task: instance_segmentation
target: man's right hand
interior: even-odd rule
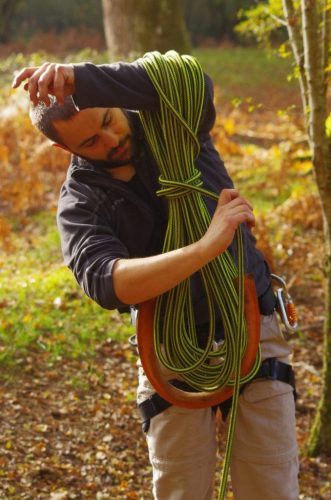
[[[201,239],[187,246],[162,254],[139,258],[120,259],[115,262],[113,270],[113,283],[116,296],[125,304],[136,304],[150,299],[166,292],[199,270],[227,249],[233,239],[237,227],[242,223],[246,223],[250,226],[255,226],[255,221],[252,205],[234,189],[223,189],[210,225],[205,234]]]
[[[27,81],[24,85],[24,89],[29,92],[30,98],[34,105],[37,105],[38,101],[43,101],[48,107],[50,103],[48,95],[50,94],[55,96],[59,104],[63,104],[65,96],[72,95],[75,91],[75,78],[73,65],[69,64],[45,63],[43,65],[36,67],[23,68],[15,77],[12,84],[13,89],[19,87],[22,82]]]
[[[245,223],[250,227],[255,226],[255,219],[252,206],[245,198],[241,196],[238,190],[234,189],[223,189],[219,197],[217,206],[209,227],[207,231],[199,243],[202,249],[202,253],[211,260],[219,255],[227,249],[234,237],[236,229],[240,224]]]

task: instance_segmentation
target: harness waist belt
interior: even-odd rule
[[[263,378],[271,380],[278,380],[288,384],[293,388],[293,394],[296,401],[297,396],[295,384],[295,378],[293,369],[291,365],[281,362],[276,358],[269,358],[262,362],[261,366],[254,378],[254,379]],[[150,419],[161,413],[172,405],[157,393],[154,393],[151,397],[138,405],[139,410],[142,418],[142,427],[144,432],[147,432],[150,424]],[[225,420],[231,408],[232,398],[230,398],[219,405],[222,415],[223,420]],[[171,381],[171,383],[180,389],[188,391],[195,392],[194,389],[184,382],[176,380]],[[241,387],[241,392],[243,391],[246,384]],[[217,407],[214,408],[216,411]]]

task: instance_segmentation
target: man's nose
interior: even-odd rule
[[[103,144],[108,148],[116,148],[119,144],[119,136],[113,132],[111,131],[105,131],[102,136]]]

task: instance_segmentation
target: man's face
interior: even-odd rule
[[[119,108],[90,108],[77,112],[79,113],[67,121],[61,120],[54,122],[54,126],[68,149],[75,154],[93,160],[99,160],[106,161],[109,167],[117,167],[131,164],[133,153],[133,145],[132,132],[127,118],[123,111]]]

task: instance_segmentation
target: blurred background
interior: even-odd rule
[[[0,0],[0,399],[3,409],[0,436],[0,498],[9,498],[98,498],[150,498],[150,472],[135,406],[135,354],[128,345],[128,338],[133,332],[128,318],[113,311],[102,310],[82,293],[71,274],[63,265],[56,223],[57,197],[71,157],[54,147],[32,128],[28,116],[28,99],[23,89],[11,91],[13,74],[24,67],[49,61],[105,63],[118,60],[133,60],[149,50],[166,51],[172,49],[195,55],[214,82],[217,117],[213,132],[215,144],[237,186],[253,203],[257,220],[255,233],[272,269],[286,278],[292,295],[297,303],[301,327],[298,337],[292,341],[299,388],[298,413],[298,436],[301,452],[302,498],[329,499],[330,467],[323,458],[308,458],[304,452],[321,387],[323,297],[323,244],[322,219],[303,116],[296,68],[291,55],[286,29],[280,20],[281,2],[273,2],[273,11],[265,6],[271,2],[253,2],[246,0],[66,0]]]

